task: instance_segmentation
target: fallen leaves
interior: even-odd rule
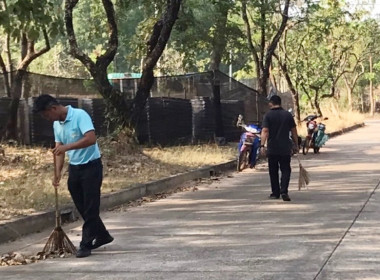
[[[137,184],[145,183],[160,179],[180,173],[186,172],[202,166],[225,162],[235,156],[235,147],[220,147],[213,145],[183,146],[169,147],[145,147],[132,145],[123,138],[117,139],[102,138],[98,140],[102,154],[104,180],[102,187],[103,194],[125,189]],[[26,147],[14,145],[3,145],[2,147],[5,151],[5,156],[0,155],[0,221],[8,220],[19,216],[28,215],[34,212],[48,209],[54,206],[54,189],[51,184],[53,173],[53,159],[50,149],[39,147]],[[61,180],[60,195],[60,204],[71,202],[71,198],[66,186],[68,175],[66,162]]]
[[[39,261],[47,259],[60,258],[64,258],[72,256],[72,254],[64,253],[61,254],[52,252],[47,254],[40,252],[35,255],[32,255],[28,253],[12,252],[13,253],[8,253],[1,256],[0,261],[0,266],[9,266],[24,265],[38,262]]]

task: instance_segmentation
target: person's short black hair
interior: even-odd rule
[[[281,105],[281,97],[277,95],[273,95],[269,100],[269,102],[273,104],[274,105]]]
[[[49,95],[44,94],[39,96],[35,99],[34,104],[33,112],[35,113],[39,113],[45,110],[54,105],[59,105],[59,102],[53,97]]]

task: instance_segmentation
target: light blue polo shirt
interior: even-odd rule
[[[89,131],[94,130],[94,127],[91,119],[87,112],[81,109],[73,108],[70,105],[65,107],[68,109],[66,118],[64,122],[59,121],[55,121],[53,125],[54,130],[55,142],[59,142],[63,144],[68,144],[73,143],[83,138],[84,134]],[[95,144],[85,148],[67,151],[69,159],[69,163],[73,165],[85,164],[93,160],[100,158],[100,153],[99,148],[97,142]]]

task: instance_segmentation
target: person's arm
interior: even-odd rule
[[[261,135],[261,145],[262,147],[265,146],[266,143],[268,138],[269,133],[269,129],[266,127],[265,126],[262,130]]]
[[[269,129],[266,127],[265,126],[262,130],[261,135],[261,141],[260,152],[263,157],[266,157],[267,155],[267,151],[265,147],[265,145],[267,141],[269,134]]]
[[[65,153],[58,155],[53,154],[53,157],[54,155],[56,159],[55,162],[56,166],[55,167],[55,171],[52,183],[54,187],[58,187],[60,182],[62,171],[64,163]],[[63,144],[59,142],[56,142],[55,147],[53,150],[60,146],[63,146]]]
[[[63,154],[67,151],[72,150],[85,148],[95,144],[96,142],[96,136],[94,130],[93,130],[86,132],[83,137],[79,140],[75,142],[64,145],[60,145],[56,146],[53,150],[54,155],[59,155]]]

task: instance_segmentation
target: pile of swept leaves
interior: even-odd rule
[[[11,253],[3,254],[0,259],[0,266],[9,266],[24,265],[28,264],[35,263],[42,260],[56,258],[65,258],[73,255],[68,254],[62,253],[64,254],[53,253],[47,254],[40,252],[35,255],[31,255],[27,253],[13,252]]]

